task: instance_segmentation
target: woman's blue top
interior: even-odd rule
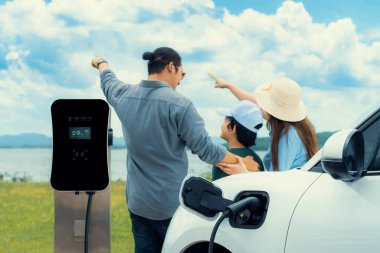
[[[307,153],[302,141],[294,127],[290,127],[287,133],[282,135],[279,140],[278,155],[279,167],[279,171],[284,171],[292,169],[301,167],[308,161],[307,157]],[[265,167],[267,171],[273,171],[273,165],[271,159],[271,149],[270,145],[267,152],[264,156],[263,161]]]

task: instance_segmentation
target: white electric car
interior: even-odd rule
[[[265,172],[241,174],[223,178],[212,183],[200,178],[188,176],[184,181],[180,195],[181,203],[172,220],[167,233],[162,252],[167,253],[192,253],[207,252],[212,232],[216,232],[213,247],[213,252],[229,253],[261,252],[270,253],[312,253],[341,252],[348,253],[369,252],[380,253],[380,104],[355,123],[352,129],[341,130],[330,137],[320,151],[306,164],[301,168],[285,172]],[[249,197],[254,200],[254,204],[246,206],[233,215],[229,213],[221,219],[223,210],[230,210],[227,206]]]

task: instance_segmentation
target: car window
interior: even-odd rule
[[[309,171],[313,172],[317,172],[320,173],[324,172],[324,171],[322,167],[320,160],[317,164],[312,167]]]
[[[376,144],[380,135],[380,112],[379,112],[369,121],[372,121],[367,124],[363,124],[365,128],[363,130],[359,129],[363,132],[365,148],[365,157],[364,164],[365,168],[367,168],[369,164],[369,160],[371,155],[372,155],[374,147]],[[377,157],[376,159],[377,163],[375,167],[371,169],[373,170],[380,170],[378,160],[379,162],[379,152],[377,152]]]
[[[380,171],[380,148],[377,153],[376,159],[374,165],[373,170]]]

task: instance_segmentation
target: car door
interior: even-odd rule
[[[352,182],[345,182],[333,179],[329,174],[325,173],[314,182],[302,197],[296,207],[292,218],[289,225],[285,248],[286,253],[299,253],[303,252],[314,253],[337,252],[352,253],[356,252],[377,253],[380,249],[380,152],[377,151],[375,166],[362,178]],[[377,111],[372,117],[359,126],[357,129],[363,132],[365,144],[365,166],[368,166],[370,157],[378,140],[380,132],[380,111]],[[316,171],[321,170],[320,162],[310,171]]]

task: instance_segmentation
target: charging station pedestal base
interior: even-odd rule
[[[54,240],[54,253],[84,253],[84,247],[85,225],[88,196],[85,192],[81,192],[77,195],[73,192],[65,192],[55,191],[54,196],[54,209],[55,207],[54,218],[55,221],[54,226],[55,231]],[[93,195],[91,213],[91,221],[89,224],[89,238],[88,251],[92,253],[110,253],[110,185],[105,190],[97,192]]]

